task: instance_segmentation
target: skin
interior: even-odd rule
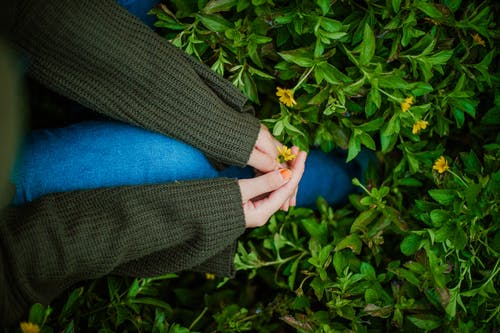
[[[300,180],[304,171],[306,158],[307,156],[306,152],[300,151],[298,147],[292,147],[292,152],[298,157],[289,163],[289,168],[290,172],[289,177],[285,177],[281,174],[287,174],[278,170],[274,170],[259,176],[249,179],[243,179],[239,180],[239,184],[241,193],[246,225],[247,228],[252,228],[264,225],[275,212],[284,206],[288,209],[290,203],[290,199],[296,194]]]
[[[253,167],[256,171],[256,175],[259,176],[263,174],[283,168],[288,168],[287,164],[280,164],[277,160],[279,154],[277,147],[281,147],[282,145],[279,141],[275,139],[266,126],[261,125],[257,140],[250,156],[247,164]],[[280,209],[288,211],[289,207],[296,205],[297,188],[290,196],[288,200],[284,201]]]

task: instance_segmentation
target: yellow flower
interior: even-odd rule
[[[433,170],[436,170],[441,174],[448,170],[449,168],[448,162],[447,161],[444,156],[440,156],[435,162],[433,166]]]
[[[401,106],[402,112],[404,112],[408,111],[414,102],[414,100],[413,96],[411,96],[407,98],[400,104]]]
[[[277,90],[276,94],[279,98],[280,102],[284,104],[288,107],[290,107],[296,105],[297,103],[294,98],[293,93],[293,91],[289,89],[285,89],[278,87],[277,86]]]
[[[478,35],[480,34],[475,33],[477,34],[473,34],[472,36],[474,43],[480,45],[484,47],[486,46],[485,41],[481,38],[482,37]]]
[[[20,328],[22,333],[39,333],[40,331],[40,327],[36,324],[34,324],[30,322],[21,322],[20,324]]]
[[[426,128],[427,127],[429,123],[427,121],[421,120],[419,120],[414,123],[412,131],[413,134],[418,134],[421,130]]]
[[[205,273],[205,276],[207,280],[213,280],[215,279],[215,275],[210,273]]]
[[[277,160],[280,163],[291,161],[297,157],[296,155],[292,153],[291,149],[284,145],[280,147],[277,147],[277,149],[279,153]]]

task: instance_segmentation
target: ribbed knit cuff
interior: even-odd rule
[[[44,84],[90,108],[117,119],[150,129],[178,139],[200,149],[209,157],[228,164],[242,166],[247,162],[256,140],[260,127],[258,119],[247,113],[240,112],[245,99],[241,93],[213,73],[209,73],[203,65],[197,64],[180,50],[167,42],[112,0],[93,1],[89,2],[49,0],[41,1],[23,0],[28,4],[18,18],[14,31],[14,41],[32,57],[30,75]]]
[[[234,278],[236,271],[234,266],[235,250],[236,252],[237,241],[236,241],[219,253],[197,266],[190,269],[193,271],[205,273],[209,273],[214,274],[221,277],[227,277]]]

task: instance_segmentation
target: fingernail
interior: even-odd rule
[[[290,180],[292,176],[292,172],[291,170],[286,168],[281,168],[283,169],[279,169],[279,171],[283,180],[286,181]]]

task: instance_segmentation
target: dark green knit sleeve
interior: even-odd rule
[[[231,275],[233,271],[234,241],[244,232],[244,216],[238,184],[234,179],[220,179],[188,181],[162,185],[132,186],[71,192],[48,195],[22,207],[7,207],[0,214],[0,323],[19,319],[20,312],[33,302],[48,303],[66,288],[79,281],[101,277],[109,273],[115,273],[139,276],[150,276],[202,267],[208,271],[220,275]]]
[[[237,89],[166,41],[122,8],[112,0],[92,1],[24,0],[18,5],[15,23],[11,30],[13,42],[30,57],[29,75],[54,90],[92,109],[120,120],[171,136],[198,148],[212,159],[229,164],[243,166],[247,162],[259,131],[259,121],[252,115],[243,111],[246,99]]]

